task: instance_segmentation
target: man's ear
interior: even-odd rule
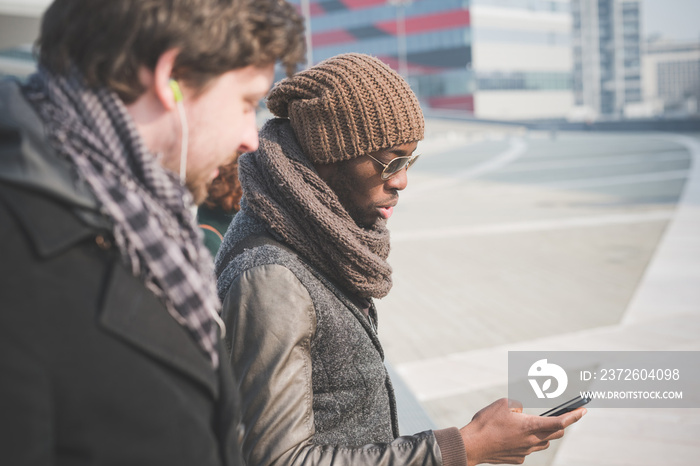
[[[170,49],[162,54],[157,61],[153,74],[153,84],[156,96],[163,106],[168,110],[173,110],[176,106],[176,97],[170,85],[170,81],[175,61],[179,53],[179,49]]]

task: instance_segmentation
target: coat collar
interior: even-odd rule
[[[106,230],[109,224],[105,220],[94,213],[86,210],[80,211],[66,212],[67,207],[57,200],[32,191],[25,188],[0,183],[0,193],[15,216],[40,257],[48,258],[65,250],[77,243],[88,238],[93,237],[101,230]]]

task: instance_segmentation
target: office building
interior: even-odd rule
[[[12,76],[20,78],[25,78],[35,71],[36,67],[36,63],[32,53],[30,44],[0,50],[0,77],[8,76]]]
[[[41,16],[51,0],[0,0],[0,76],[13,76],[24,77],[32,73],[35,68],[35,63],[31,51],[31,45],[38,36]]]
[[[655,113],[662,113],[680,115],[690,115],[700,113],[700,43],[685,43],[669,42],[661,40],[653,40],[646,43],[643,58],[644,84],[644,100],[654,104]]]
[[[313,60],[317,62],[340,53],[351,52],[371,53],[406,75],[422,101],[435,108],[450,108],[473,111],[474,80],[470,68],[471,61],[470,14],[467,1],[459,0],[388,1],[384,0],[321,0],[310,2]],[[299,0],[291,0],[299,5]]]
[[[540,119],[561,118],[567,116],[573,107],[572,75],[573,63],[571,43],[572,20],[569,0],[473,0],[470,7],[472,22],[472,68],[476,81],[474,104],[476,117],[492,119]]]
[[[426,109],[459,111],[485,118],[504,119],[559,118],[565,116],[573,104],[572,80],[571,23],[569,0],[310,0],[312,54],[314,63],[343,52],[363,52],[375,55],[406,76]],[[301,6],[302,0],[291,0]]]
[[[641,0],[572,0],[574,71],[574,90],[576,105],[589,110],[592,118],[619,118],[624,116],[626,107],[638,105],[642,100],[641,39]]]

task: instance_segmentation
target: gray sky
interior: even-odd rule
[[[691,41],[700,42],[700,0],[643,0],[643,28],[645,36],[655,33],[660,33],[665,37],[678,41]]]

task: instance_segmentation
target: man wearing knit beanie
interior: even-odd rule
[[[248,465],[288,464],[301,465],[456,465],[519,462],[530,452],[547,448],[549,440],[563,436],[563,429],[581,417],[581,411],[556,418],[528,416],[509,409],[507,400],[500,400],[481,411],[463,429],[451,428],[399,437],[395,398],[377,333],[377,313],[372,299],[385,297],[391,289],[391,268],[388,263],[389,235],[386,224],[407,182],[407,169],[415,162],[417,142],[423,138],[424,122],[419,103],[405,80],[378,59],[363,54],[344,54],[330,59],[280,82],[269,94],[268,107],[276,117],[261,129],[259,150],[240,157],[239,174],[243,192],[241,208],[228,231],[217,258],[218,289],[222,302],[231,366],[239,381],[243,408],[243,452]]]

